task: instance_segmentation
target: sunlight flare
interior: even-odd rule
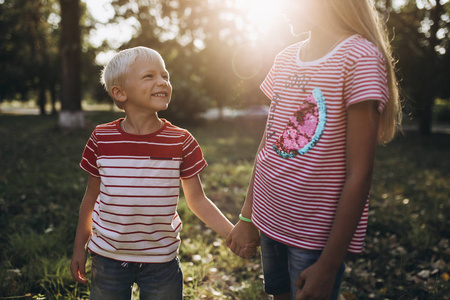
[[[260,35],[260,33],[267,31],[269,27],[274,25],[275,22],[279,21],[281,15],[280,10],[280,2],[271,0],[236,0],[236,4],[238,8],[242,11],[242,15],[248,25],[248,29],[251,33],[251,39],[257,39]]]

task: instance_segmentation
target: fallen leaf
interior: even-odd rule
[[[431,273],[429,270],[424,270],[420,271],[417,275],[422,278],[425,279],[429,278]]]
[[[356,300],[356,296],[352,293],[347,291],[345,292],[341,295],[339,300]]]
[[[197,262],[202,260],[202,257],[200,255],[196,254],[197,255],[193,255],[192,260],[192,261]]]

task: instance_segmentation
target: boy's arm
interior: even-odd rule
[[[188,179],[182,179],[182,185],[184,194],[188,205],[191,210],[197,217],[221,236],[225,239],[233,227],[232,223],[228,220],[211,200],[206,197],[198,175],[193,177]]]
[[[86,245],[91,235],[92,221],[92,214],[94,207],[96,201],[100,191],[100,178],[90,175],[85,193],[81,204],[75,240],[73,250],[73,255],[70,267],[72,276],[75,281],[85,284],[89,281],[84,278],[85,274],[86,252]]]
[[[346,181],[339,202],[331,232],[326,245],[318,261],[300,274],[297,284],[300,289],[297,293],[296,299],[329,299],[331,294],[336,274],[341,266],[364,209],[370,189],[377,137],[379,116],[377,109],[378,101],[366,101],[352,105],[348,108],[346,154]]]
[[[244,258],[249,258],[255,253],[252,251],[248,248],[246,248],[246,245],[252,245],[256,246],[259,245],[259,231],[252,223],[240,220],[239,220],[235,227],[230,234],[227,239],[227,244],[231,251],[236,254]],[[251,219],[252,212],[253,196],[253,188],[254,184],[255,174],[256,158],[253,169],[253,170],[243,207],[241,211],[241,215],[246,218]],[[259,146],[256,156],[262,150],[265,145],[266,138],[266,132],[264,132],[263,137]]]

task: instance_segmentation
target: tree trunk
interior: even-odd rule
[[[62,29],[61,36],[61,49],[60,47],[62,73],[61,82],[61,111],[58,120],[58,124],[60,128],[69,129],[74,129],[84,127],[84,119],[81,107],[81,70],[80,66],[81,58],[80,27],[79,23],[80,17],[80,13],[79,0],[60,0],[61,12],[61,25]]]
[[[51,104],[51,113],[52,115],[56,115],[57,111],[56,110],[56,106],[57,98],[55,84],[53,83],[51,83],[49,87],[50,92]]]
[[[430,31],[429,45],[427,48],[427,55],[430,59],[430,64],[423,71],[425,77],[421,83],[429,87],[432,87],[432,91],[423,90],[418,94],[422,94],[421,101],[417,110],[419,125],[419,132],[423,135],[430,135],[432,132],[432,119],[433,115],[432,112],[436,95],[432,93],[440,88],[436,84],[436,80],[434,75],[440,66],[440,61],[435,48],[439,43],[437,36],[437,33],[440,27],[439,24],[441,17],[444,13],[443,7],[439,0],[437,0],[435,6],[431,9],[430,16],[433,22]]]
[[[49,60],[47,50],[48,52],[46,36],[39,36],[40,48],[39,78],[39,92],[38,101],[40,109],[40,115],[46,115],[47,92],[49,77],[47,68],[49,67]]]
[[[44,79],[40,78],[39,90],[38,99],[38,104],[41,116],[45,116],[46,114],[46,108],[45,110],[46,102],[46,94],[45,85],[42,80]]]
[[[419,124],[419,133],[422,135],[430,135],[432,132],[432,114],[433,102],[435,101],[426,101],[422,107],[417,109],[417,113]]]

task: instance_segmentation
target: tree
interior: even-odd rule
[[[56,60],[52,59],[57,54],[56,43],[56,30],[50,16],[54,16],[54,0],[38,1],[10,0],[0,6],[0,65],[2,72],[0,76],[0,101],[4,99],[17,99],[16,94],[20,95],[21,100],[28,100],[28,97],[36,93],[41,114],[45,114],[45,109],[47,90],[51,95],[54,103],[56,80]]]
[[[131,3],[129,1],[113,0],[112,3],[117,13],[112,22],[123,22],[124,19],[133,18],[137,20],[139,24],[135,36],[120,48],[126,48],[140,45],[153,48],[161,53],[171,74],[174,87],[174,94],[170,109],[160,115],[175,114],[177,119],[184,118],[192,119],[199,113],[214,105],[220,109],[227,106],[236,106],[249,105],[256,101],[254,91],[259,85],[273,62],[274,55],[283,48],[277,39],[291,35],[286,23],[285,34],[271,36],[270,42],[260,47],[260,41],[254,42],[250,41],[250,34],[243,24],[247,22],[238,9],[234,1],[172,0],[173,1],[136,0]],[[261,65],[256,67],[253,76],[244,78],[235,72],[233,62],[237,52],[241,50],[241,45],[251,45],[257,57],[261,57]],[[246,58],[252,58],[253,53],[245,53]],[[256,88],[243,88],[249,85]]]
[[[28,75],[25,71],[29,66],[28,60],[29,54],[29,49],[27,46],[27,38],[24,19],[19,18],[20,8],[24,5],[23,1],[12,1],[0,5],[0,67],[2,71],[0,74],[0,102],[8,98],[15,98],[15,94],[20,94],[26,100],[29,89],[29,85],[30,79]],[[18,56],[22,53],[23,57]]]
[[[58,124],[60,128],[71,129],[80,128],[84,126],[84,115],[81,106],[81,47],[80,18],[80,7],[79,0],[60,0],[61,14],[61,44],[60,48],[61,64],[61,112],[59,113]]]
[[[174,87],[174,92],[169,110],[161,113],[161,116],[173,118],[179,121],[185,121],[195,119],[197,115],[210,107],[212,102],[223,104],[230,95],[229,89],[224,92],[226,77],[230,78],[230,70],[221,68],[214,74],[208,71],[218,65],[230,61],[231,56],[225,57],[226,52],[223,46],[220,52],[211,53],[213,42],[219,40],[219,34],[210,34],[211,26],[219,21],[218,14],[224,9],[222,1],[210,1],[196,0],[184,1],[176,0],[172,1],[136,0],[131,4],[127,1],[113,0],[112,4],[115,9],[116,15],[112,21],[120,22],[129,18],[134,18],[139,24],[136,35],[120,48],[127,48],[137,46],[146,46],[154,49],[161,53],[171,74],[171,80]],[[213,84],[206,85],[206,81]],[[228,84],[232,83],[228,79]]]
[[[398,64],[401,76],[401,84],[415,115],[418,119],[420,132],[426,135],[431,133],[432,119],[432,112],[434,101],[437,97],[449,97],[449,74],[448,63],[450,55],[450,45],[449,41],[450,29],[450,1],[444,0],[407,0],[405,5],[391,12],[388,24],[389,28],[393,29],[395,38],[393,42],[395,52],[399,58]]]

